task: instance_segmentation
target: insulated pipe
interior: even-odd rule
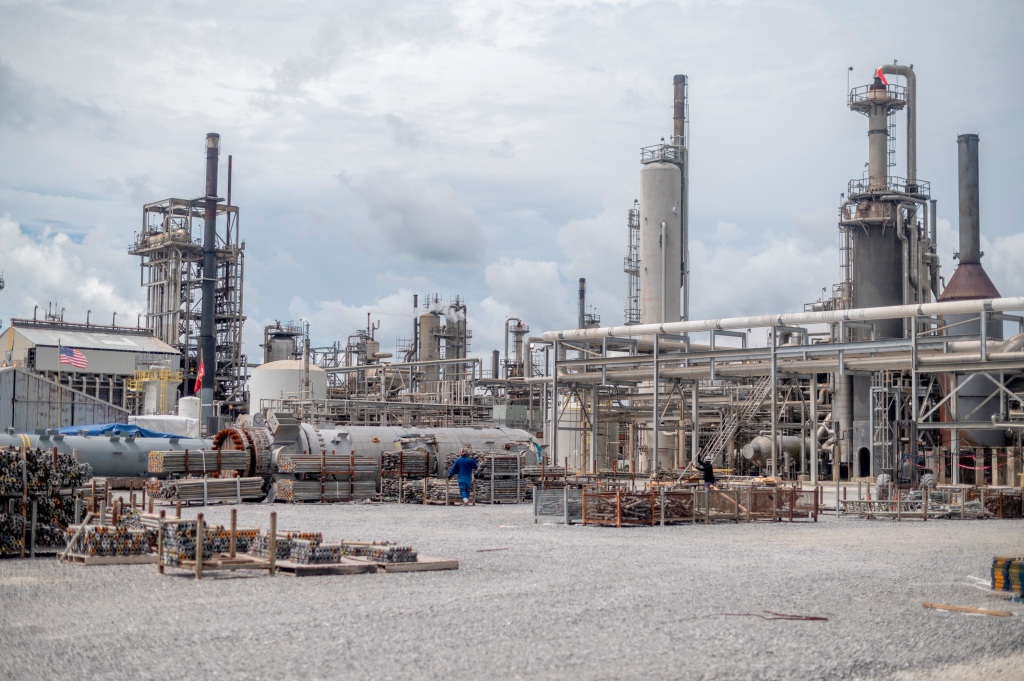
[[[959,237],[960,245],[959,262],[964,263],[980,263],[980,203],[978,149],[979,136],[975,134],[960,134],[958,139],[959,219]]]
[[[944,315],[1024,310],[1024,296],[987,299],[940,302],[916,305],[888,306],[827,311],[774,314],[740,317],[605,327],[579,330],[575,329],[543,332],[542,339],[548,341],[594,340],[609,337],[632,337],[658,334],[679,335],[690,332],[734,329],[765,328],[777,326],[794,326],[806,324],[869,321],[908,317],[928,317]]]
[[[886,74],[902,76],[907,80],[906,90],[907,104],[906,110],[907,114],[907,185],[916,185],[916,95],[916,76],[911,66],[893,64],[880,66],[878,70]]]

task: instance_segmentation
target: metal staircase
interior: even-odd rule
[[[752,387],[746,399],[736,412],[729,414],[721,423],[718,429],[708,441],[699,450],[698,458],[702,460],[710,456],[713,463],[724,450],[729,441],[738,432],[740,425],[748,425],[772,389],[771,376],[762,376]]]

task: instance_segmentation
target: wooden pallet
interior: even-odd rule
[[[279,573],[296,577],[328,575],[363,574],[377,572],[377,564],[347,558],[343,558],[341,563],[315,564],[306,564],[289,561],[277,561],[276,568]]]
[[[367,564],[374,565],[378,570],[391,573],[448,570],[455,570],[459,569],[459,561],[457,560],[420,556],[416,562],[394,563],[377,562],[366,558],[351,558],[350,560],[362,562]]]
[[[71,553],[67,555],[66,559],[70,562],[85,565],[124,565],[147,564],[153,564],[157,563],[157,555],[127,556],[89,556]]]

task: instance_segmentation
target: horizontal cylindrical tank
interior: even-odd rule
[[[433,436],[437,442],[437,452],[440,465],[432,463],[432,475],[447,475],[447,470],[442,471],[446,457],[451,453],[458,453],[464,446],[477,451],[486,450],[501,450],[508,444],[532,441],[530,433],[522,430],[497,427],[493,428],[442,428],[387,426],[349,426],[342,429],[351,439],[351,445],[356,454],[380,456],[382,452],[395,450],[395,439],[406,436]],[[336,431],[320,429],[321,436],[326,439],[330,439]],[[527,463],[536,463],[536,459],[532,460],[528,458]]]
[[[303,362],[298,360],[280,360],[273,362],[268,362],[253,369],[249,380],[250,406],[250,413],[258,412],[262,406],[271,406],[285,398],[303,397],[318,400],[326,400],[327,384],[327,374],[325,370],[315,365],[309,366],[309,378],[311,395],[303,396]]]
[[[147,476],[149,453],[155,451],[193,451],[209,448],[209,441],[196,438],[136,438],[117,436],[67,436],[44,434],[5,434],[0,435],[0,446],[31,447],[48,451],[55,447],[61,452],[75,455],[78,461],[92,466],[94,475],[100,477],[140,477]],[[162,473],[152,477],[165,477]]]
[[[639,253],[640,261],[640,301],[641,323],[676,322],[680,320],[681,244],[682,177],[680,168],[673,164],[659,161],[645,164],[641,171]]]
[[[772,449],[772,438],[768,436],[757,436],[741,449],[741,455],[753,464],[762,469],[767,468]],[[804,451],[813,455],[816,450],[815,442],[809,438],[802,438],[798,436],[783,435],[778,437],[780,455],[784,452],[794,456],[799,456],[801,452],[801,441],[803,441]]]

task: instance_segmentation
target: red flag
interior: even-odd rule
[[[876,77],[880,80],[883,85],[888,85],[888,82],[883,72],[882,71],[882,67],[879,67],[876,71]]]
[[[193,394],[197,393],[201,390],[203,377],[205,376],[204,360],[201,357],[200,361],[196,376],[196,380],[194,385]]]

